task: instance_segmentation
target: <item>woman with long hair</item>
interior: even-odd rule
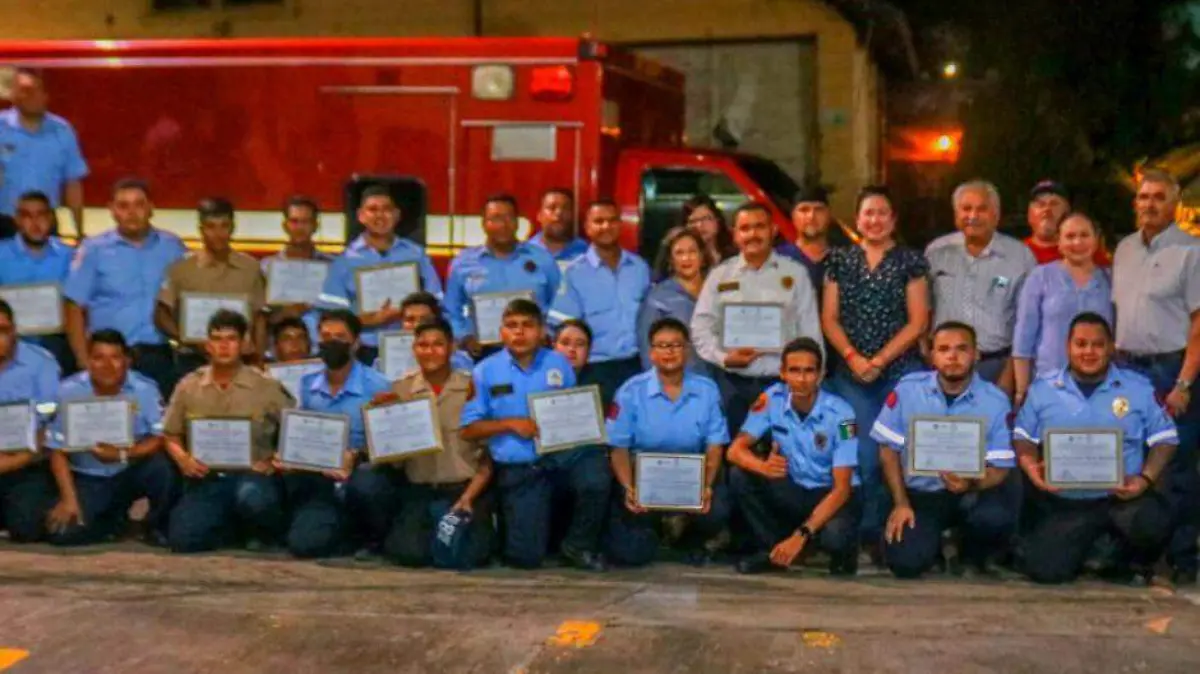
[[[684,227],[677,227],[667,233],[654,265],[655,278],[661,279],[649,292],[640,309],[637,322],[640,355],[644,369],[651,366],[649,335],[650,327],[658,320],[669,317],[677,319],[685,325],[690,325],[697,298],[712,264],[700,234]],[[687,368],[694,372],[705,374],[709,371],[707,363],[698,357],[689,341],[687,357]]]
[[[738,251],[723,212],[712,198],[703,194],[697,194],[685,202],[682,208],[682,219],[684,227],[695,232],[700,236],[709,259],[710,266],[714,266],[724,260],[737,255]]]

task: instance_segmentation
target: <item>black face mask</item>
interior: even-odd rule
[[[321,342],[318,347],[318,356],[325,365],[330,369],[336,370],[344,367],[350,362],[352,355],[351,351],[352,345],[345,342],[334,340]]]

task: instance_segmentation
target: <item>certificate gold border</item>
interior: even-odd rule
[[[248,321],[252,321],[250,306],[249,295],[238,293],[208,293],[185,291],[179,293],[179,342],[192,345],[204,343],[207,339],[207,326],[205,326],[205,337],[197,339],[188,337],[189,311],[190,300],[202,299],[209,299],[236,300],[242,304],[242,309],[241,313]]]
[[[376,405],[369,405],[363,408],[363,418],[366,435],[368,456],[371,464],[384,464],[397,463],[414,457],[438,453],[444,451],[445,444],[438,416],[438,410],[437,403],[431,395],[420,395],[404,401],[394,401]],[[375,447],[369,412],[373,410],[416,403],[428,400],[432,426],[434,430],[435,446],[413,450],[399,454],[380,456]]]
[[[194,423],[204,421],[242,422],[248,425],[249,431],[249,441],[246,448],[246,461],[245,465],[225,464],[216,465],[204,463],[210,470],[227,471],[249,471],[253,469],[254,461],[253,455],[254,433],[253,419],[249,417],[232,415],[228,416],[216,415],[195,417],[187,419],[187,448],[190,455],[194,456],[192,427]]]
[[[398,376],[393,379],[387,374],[389,369],[388,364],[389,360],[387,355],[388,351],[385,344],[385,340],[401,337],[410,337],[415,342],[415,336],[413,332],[403,331],[391,331],[380,333],[378,337],[379,341],[379,350],[378,354],[379,360],[379,372],[392,381],[397,381],[404,376],[407,372],[403,372]],[[413,345],[410,341],[410,350]],[[414,355],[414,366],[416,365]]]
[[[277,300],[272,300],[273,292],[272,276],[271,272],[275,265],[281,263],[291,265],[318,267],[325,267],[327,278],[330,262],[315,260],[299,260],[291,259],[273,258],[268,261],[267,270],[265,277],[265,304],[269,306],[290,306],[294,304],[316,304],[318,298],[314,298],[310,301],[304,302]]]
[[[64,441],[64,451],[69,453],[90,451],[92,447],[72,443],[69,435],[71,410],[73,405],[92,403],[103,403],[107,404],[122,403],[126,405],[127,414],[125,416],[125,435],[130,438],[130,442],[116,445],[115,446],[128,448],[137,442],[134,436],[134,400],[126,396],[94,396],[63,401],[59,410],[63,417],[62,426]]]
[[[470,296],[471,310],[471,316],[472,324],[476,337],[481,345],[488,346],[496,345],[502,343],[502,339],[491,340],[485,341],[480,338],[481,331],[478,322],[478,315],[476,309],[476,304],[479,298],[491,299],[508,297],[510,301],[517,299],[527,299],[534,302],[534,292],[529,290],[523,290],[521,291],[509,291],[478,293]]]
[[[15,284],[0,286],[0,291],[37,289],[38,288],[54,288],[56,295],[58,322],[57,328],[26,329],[22,327],[21,317],[14,306],[15,321],[18,335],[24,336],[56,335],[65,333],[63,313],[63,295],[61,283],[30,283],[28,284]],[[0,297],[5,293],[0,292]]]
[[[11,453],[31,452],[35,454],[38,450],[37,415],[35,405],[27,400],[23,402],[17,402],[0,404],[0,409],[14,407],[23,407],[28,410],[29,418],[29,423],[34,426],[33,431],[33,447],[25,445],[14,447],[0,447],[0,453],[6,454]]]
[[[982,468],[977,472],[964,473],[958,472],[952,473],[959,477],[977,479],[983,478],[986,474],[986,436],[989,421],[983,417],[943,416],[935,415],[914,415],[909,421],[907,444],[906,474],[911,476],[930,477],[940,477],[941,471],[919,470],[915,469],[916,461],[916,426],[918,421],[935,422],[976,423],[979,427],[979,464]]]
[[[605,420],[602,409],[600,390],[598,385],[590,385],[577,387],[532,393],[527,396],[527,403],[531,419],[541,427],[536,415],[534,401],[538,399],[568,395],[576,395],[586,392],[592,395],[594,402],[596,417],[600,431],[600,438],[590,439],[550,446],[543,446],[539,437],[535,439],[536,454],[545,455],[584,446],[608,444]]]
[[[1043,461],[1045,465],[1045,479],[1048,485],[1063,490],[1110,490],[1115,489],[1123,485],[1125,476],[1124,465],[1124,436],[1123,429],[1117,428],[1056,428],[1043,431]],[[1061,482],[1051,480],[1052,470],[1052,440],[1055,435],[1115,435],[1117,442],[1116,447],[1117,479],[1115,483]]]
[[[348,449],[348,444],[351,421],[348,415],[320,413],[306,410],[292,409],[285,409],[281,413],[277,454],[282,465],[289,469],[317,472],[321,472],[329,470],[337,470],[343,467],[345,454]],[[314,418],[329,421],[335,421],[342,424],[341,441],[336,465],[330,466],[320,465],[298,461],[288,461],[287,456],[287,437],[286,428],[288,420],[297,417]]]
[[[358,313],[366,313],[370,311],[377,311],[378,307],[368,310],[363,307],[362,298],[362,277],[367,274],[386,269],[405,267],[410,268],[414,283],[413,287],[418,291],[422,289],[421,279],[417,262],[404,262],[402,263],[388,263],[358,267],[354,271],[354,278],[356,294],[356,303]]]
[[[635,487],[637,492],[639,505],[649,511],[674,511],[699,512],[703,510],[703,503],[704,491],[707,485],[707,454],[662,453],[639,452],[634,455],[635,459],[634,469]],[[641,464],[643,458],[666,459],[681,459],[698,461],[700,465],[700,478],[699,491],[697,500],[701,505],[695,506],[680,504],[670,505],[645,505],[640,500],[642,492],[640,486]]]
[[[769,307],[776,308],[780,311],[781,321],[781,332],[780,336],[781,342],[785,342],[783,331],[783,321],[786,315],[786,308],[784,304],[767,302],[726,302],[721,305],[719,318],[721,327],[721,335],[719,345],[721,349],[726,351],[738,348],[751,348],[764,353],[781,353],[786,343],[781,343],[778,348],[740,347],[732,347],[727,345],[725,341],[727,332],[725,329],[727,308],[732,307]]]

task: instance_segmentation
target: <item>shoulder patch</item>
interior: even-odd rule
[[[885,401],[885,405],[890,409],[894,409],[898,401],[898,395],[894,389],[888,395]]]
[[[618,418],[620,411],[620,407],[618,403],[614,401],[609,405],[606,416],[608,420],[615,420]]]
[[[757,413],[763,411],[767,406],[769,398],[766,392],[762,392],[752,405],[751,412]]]
[[[857,423],[853,420],[843,420],[838,427],[838,435],[840,440],[847,440],[854,439],[857,435]]]
[[[791,290],[794,286],[795,282],[793,276],[783,276],[781,280],[781,285],[784,290]]]

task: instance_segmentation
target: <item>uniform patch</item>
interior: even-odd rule
[[[897,393],[893,389],[888,395],[885,401],[886,406],[890,409],[894,409],[898,401],[898,397]]]
[[[524,265],[524,270],[530,273],[536,272],[537,268],[535,262],[531,260],[527,260]]]
[[[736,281],[727,282],[719,283],[717,287],[717,292],[729,292],[736,291],[740,289],[740,283]]]
[[[795,282],[793,276],[784,276],[781,280],[781,284],[784,290],[791,290],[794,286]]]
[[[620,412],[620,408],[618,404],[614,400],[609,406],[607,412],[607,420],[616,420],[618,417]]]
[[[772,425],[772,433],[775,435],[780,435],[785,436],[789,434],[789,433],[786,427],[779,425]]]
[[[1127,415],[1129,411],[1129,400],[1122,396],[1119,396],[1114,399],[1112,403],[1112,410],[1114,415],[1119,419],[1120,419]]]
[[[564,379],[562,371],[556,368],[554,368],[547,371],[546,381],[548,386],[555,387],[562,387]]]
[[[820,451],[824,451],[827,447],[828,439],[826,435],[822,433],[818,433],[814,435],[814,442],[816,449]]]
[[[857,436],[857,424],[855,421],[847,420],[841,422],[838,427],[838,433],[839,439],[843,441],[853,439]]]
[[[755,412],[755,413],[763,411],[766,407],[768,402],[768,395],[764,392],[756,399],[751,408],[751,412]]]
[[[489,395],[494,397],[497,396],[512,394],[514,390],[512,384],[501,385],[493,386],[489,388]]]

